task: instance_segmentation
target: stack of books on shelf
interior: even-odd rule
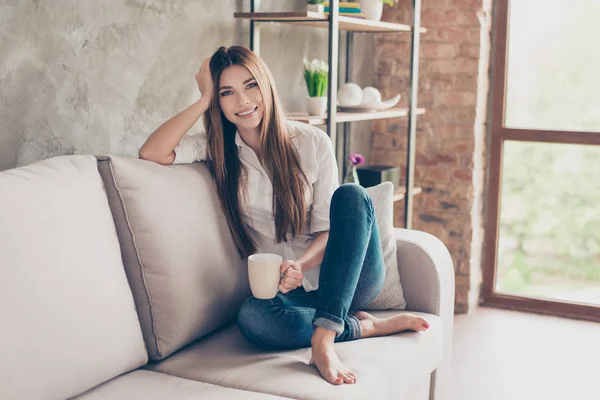
[[[360,18],[364,18],[364,15],[361,11],[359,3],[349,2],[339,2],[339,15],[342,16]],[[307,4],[307,11],[311,11],[320,13],[325,17],[329,16],[330,6],[330,2],[324,2],[320,4]]]

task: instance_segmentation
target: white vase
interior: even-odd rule
[[[383,8],[383,2],[380,0],[360,0],[360,4],[361,10],[365,17],[365,18],[369,20],[380,21],[381,19]]]
[[[307,97],[306,103],[307,105],[307,110],[310,116],[316,116],[325,117],[327,110],[327,96],[323,97]]]

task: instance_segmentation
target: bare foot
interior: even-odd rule
[[[325,329],[321,327],[317,327],[312,338],[312,357],[310,361],[310,365],[314,365],[318,370],[322,377],[330,383],[336,385],[356,383],[357,374],[342,363],[335,352],[334,345],[335,332]]]
[[[413,314],[406,313],[386,318],[377,318],[368,313],[363,311],[360,311],[353,315],[360,321],[361,335],[362,338],[379,336],[385,336],[407,330],[424,331],[428,329],[429,325],[426,320]]]

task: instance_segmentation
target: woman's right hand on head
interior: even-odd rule
[[[212,98],[213,84],[209,66],[210,58],[206,58],[202,63],[200,70],[196,73],[195,77],[200,91],[202,96],[210,100]]]

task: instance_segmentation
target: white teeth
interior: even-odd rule
[[[254,110],[254,109],[251,110],[246,112],[240,113],[237,114],[240,116],[245,116],[250,114],[255,111]]]

